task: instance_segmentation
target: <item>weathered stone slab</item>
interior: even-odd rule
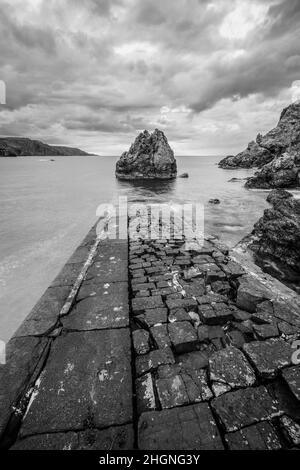
[[[276,400],[272,399],[267,390],[263,385],[258,387],[249,388],[226,393],[213,400],[212,405],[222,422],[227,432],[231,432],[239,430],[239,429],[261,421],[268,420],[283,413],[279,408]]]
[[[83,284],[78,297],[79,300],[75,305],[70,313],[61,320],[65,329],[82,331],[87,330],[126,327],[129,323],[128,287],[127,283],[108,283],[99,285],[93,284]]]
[[[262,339],[266,339],[274,337],[279,336],[279,332],[277,326],[273,324],[266,324],[260,325],[254,324],[253,327],[256,334],[257,338]]]
[[[272,298],[273,293],[260,281],[253,276],[247,274],[240,277],[239,280],[239,285],[237,293],[237,306],[244,310],[251,312],[255,312],[257,305],[267,299]]]
[[[270,339],[263,341],[257,341],[245,344],[243,348],[247,355],[255,366],[258,372],[262,377],[271,378],[275,376],[280,369],[291,364],[292,348],[288,343],[281,339]]]
[[[291,391],[296,398],[300,401],[300,365],[296,365],[298,366],[290,367],[282,371],[282,374],[283,378]]]
[[[91,266],[88,270],[85,278],[85,282],[100,284],[116,282],[126,282],[128,278],[128,265],[127,260],[119,258],[115,256],[111,256],[110,258],[106,259],[102,259],[97,257]]]
[[[170,348],[166,347],[167,348],[152,351],[148,354],[143,356],[139,356],[136,361],[136,372],[137,376],[141,375],[151,370],[155,369],[161,365],[168,364],[173,364],[175,361],[173,354]]]
[[[20,399],[24,394],[31,383],[31,378],[35,370],[48,342],[47,338],[24,337],[22,338],[13,338],[6,344],[6,364],[0,364],[0,437],[4,431],[9,419]]]
[[[81,429],[88,426],[100,428],[123,424],[132,420],[132,390],[130,340],[129,330],[124,329],[117,330],[93,331],[67,334],[56,339],[44,370],[37,385],[21,429],[21,435],[25,436],[29,434],[55,432]]]
[[[28,437],[18,441],[16,443],[10,450],[99,450],[132,450],[134,447],[134,434],[132,425],[121,426],[113,427],[103,430],[90,429],[86,431],[78,432],[55,433],[49,434],[42,434]]]
[[[172,309],[169,315],[169,321],[170,323],[174,323],[176,321],[189,321],[190,319],[189,313],[184,309],[182,308]]]
[[[188,369],[195,370],[207,367],[209,355],[204,351],[195,351],[191,352],[180,355],[179,360],[179,364],[184,366],[185,369]]]
[[[188,322],[176,322],[168,325],[168,329],[171,342],[174,348],[178,354],[188,352],[194,350],[196,345],[198,344],[198,340],[197,333],[194,327]]]
[[[142,414],[139,421],[138,440],[139,449],[148,450],[219,450],[223,449],[222,441],[219,435],[218,430],[208,404],[202,403],[195,405],[187,406],[160,411],[150,412]]]
[[[150,351],[149,336],[149,332],[143,329],[138,329],[140,330],[134,330],[132,334],[134,350],[135,350],[136,354],[140,355],[141,354],[145,354],[149,352]]]
[[[15,334],[14,337],[27,336],[44,335],[53,329],[58,320],[60,312],[70,292],[70,287],[50,287],[45,292]]]
[[[83,262],[81,263],[69,264],[65,264],[65,265],[59,273],[51,284],[51,287],[73,286],[82,269],[83,269],[84,264]]]
[[[183,308],[189,309],[193,311],[197,312],[197,305],[198,305],[196,300],[192,298],[181,298],[173,299],[168,296],[168,300],[166,302],[167,306],[170,310],[174,309]]]
[[[231,346],[215,353],[209,358],[209,371],[211,380],[219,384],[226,384],[229,388],[250,387],[255,383],[256,378],[253,370],[241,351],[236,348]]]
[[[138,415],[146,411],[154,410],[156,407],[156,403],[153,385],[153,382],[151,373],[147,373],[141,377],[136,380],[135,384],[136,390],[137,405],[137,409]]]
[[[281,448],[281,445],[277,435],[273,427],[267,422],[263,422],[257,424],[233,433],[224,435],[230,450],[277,450]]]
[[[69,259],[68,258],[67,264],[82,263],[84,263],[87,259],[89,255],[90,251],[90,246],[78,246],[78,247],[74,252]]]

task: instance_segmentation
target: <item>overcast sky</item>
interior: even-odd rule
[[[104,155],[119,155],[127,148],[138,132],[144,129],[152,130],[157,127],[164,130],[177,155],[224,154],[239,152],[259,132],[265,132],[277,123],[281,109],[290,103],[297,92],[294,82],[300,78],[300,0],[215,0],[9,0],[0,0],[0,78],[7,83],[7,104],[0,107],[0,135],[15,135],[41,139],[49,143],[72,145]]]

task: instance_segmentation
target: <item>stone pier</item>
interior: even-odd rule
[[[295,342],[300,338],[300,299],[291,291],[242,259],[239,253],[231,253],[214,238],[208,238],[201,247],[188,248],[181,239],[142,240],[136,237],[128,240],[98,240],[94,226],[6,347],[8,362],[0,367],[0,423],[1,447],[7,449],[61,449],[124,450],[128,449],[163,450],[284,449],[300,447],[300,367],[293,359]]]

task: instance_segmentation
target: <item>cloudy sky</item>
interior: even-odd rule
[[[165,132],[177,155],[226,154],[239,151],[260,132],[265,132],[276,124],[280,112],[297,94],[297,81],[300,77],[300,0],[44,0],[0,0],[0,79],[5,81],[7,89],[7,104],[0,107],[0,135],[26,136],[43,140],[49,143],[72,145],[104,155],[118,155],[125,150],[140,130],[159,128]]]

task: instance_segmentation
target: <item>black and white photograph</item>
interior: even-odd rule
[[[140,465],[207,465],[216,455],[229,460],[247,450],[250,458],[260,451],[275,457],[300,448],[300,0],[0,0],[0,451],[10,451],[7,456],[37,464],[77,461],[92,468],[107,465],[133,469]]]

